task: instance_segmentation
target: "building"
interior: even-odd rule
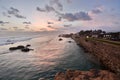
[[[120,41],[120,32],[110,32],[112,33],[108,33],[104,34],[104,38],[107,39],[118,41]]]

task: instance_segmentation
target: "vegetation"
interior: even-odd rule
[[[100,30],[85,30],[87,31],[81,30],[79,33],[79,35],[86,35],[91,36],[93,34],[99,34],[104,33],[105,35],[106,32],[99,29]]]
[[[94,38],[89,38],[86,40],[93,40],[101,42],[110,43],[110,44],[119,45],[120,47],[120,42],[118,41],[113,41],[104,39]]]

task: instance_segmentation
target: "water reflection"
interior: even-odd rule
[[[90,57],[90,55],[84,53],[83,50],[78,47],[74,42],[72,43],[68,43],[68,39],[63,39],[63,41],[58,41],[58,40],[57,36],[56,38],[52,36],[45,36],[47,37],[42,37],[38,38],[25,42],[21,42],[13,45],[26,44],[30,43],[31,44],[34,51],[28,52],[29,53],[24,53],[20,51],[16,51],[8,53],[9,54],[0,55],[0,76],[0,80],[37,80],[40,78],[44,78],[51,79],[54,77],[55,73],[59,71],[63,71],[69,68],[72,69],[77,69],[86,70],[92,68],[97,68],[97,69],[101,68],[99,64],[93,61],[96,61],[91,59],[94,59]],[[8,48],[8,47],[12,45],[8,45],[9,46],[3,46],[1,49],[5,48],[4,49],[4,50]]]

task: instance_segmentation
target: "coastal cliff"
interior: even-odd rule
[[[85,50],[86,51],[93,55],[97,57],[98,59],[105,67],[114,72],[120,74],[120,46],[115,45],[107,43],[101,42],[100,42],[96,40],[92,41],[94,40],[86,40],[86,38],[84,37],[77,37],[77,35],[73,35],[72,38],[73,39],[74,39],[76,43],[84,48]]]

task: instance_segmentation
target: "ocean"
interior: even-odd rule
[[[76,44],[72,39],[68,38],[61,38],[64,40],[60,41],[58,35],[62,33],[63,32],[9,32],[3,33],[5,32],[1,33],[0,34],[0,80],[53,80],[56,73],[59,72],[63,72],[68,69],[76,70],[83,70],[96,69],[100,69],[102,68],[100,63],[97,60],[97,59],[88,53],[85,53],[83,49],[77,45]],[[22,52],[19,50],[13,51],[9,51],[9,48],[12,47],[20,45],[26,45],[29,44],[32,46],[30,48],[35,50],[28,52]],[[71,43],[67,42],[69,41],[73,41]]]

